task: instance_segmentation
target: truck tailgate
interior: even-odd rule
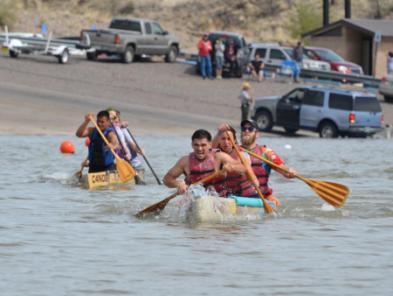
[[[96,45],[107,44],[112,44],[114,43],[115,33],[111,31],[107,30],[91,30],[87,31],[84,32],[89,35],[90,41],[92,46]]]
[[[141,35],[139,32],[130,31],[124,30],[108,29],[110,30],[101,29],[99,30],[90,30],[84,31],[89,34],[90,40],[92,45],[107,45],[114,44],[115,38],[116,35],[120,36],[121,39],[126,39],[128,35],[129,37]]]

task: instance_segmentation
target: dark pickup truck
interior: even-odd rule
[[[108,29],[94,29],[81,31],[81,42],[91,48],[87,52],[87,59],[94,60],[99,54],[104,53],[108,55],[120,55],[121,59],[124,63],[131,63],[136,56],[149,55],[161,55],[165,57],[165,61],[170,63],[175,62],[180,49],[180,43],[178,39],[170,34],[162,28],[158,22],[142,19],[116,18],[111,21]]]

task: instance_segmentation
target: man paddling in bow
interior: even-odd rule
[[[85,120],[79,127],[76,132],[76,136],[82,138],[89,137],[90,141],[88,153],[89,163],[89,173],[106,171],[109,170],[117,170],[114,161],[114,157],[110,149],[105,143],[98,132],[96,128],[88,127],[88,125],[91,119],[95,119],[93,113],[89,113],[85,115]],[[108,111],[100,111],[97,115],[97,124],[101,131],[104,135],[112,147],[110,148],[116,149],[118,146],[118,141],[115,134],[110,126],[111,126],[109,115]]]
[[[276,169],[277,173],[278,172],[287,178],[292,178],[296,175],[296,171],[294,169],[286,167],[283,160],[271,149],[264,145],[260,145],[256,143],[257,137],[258,135],[256,125],[253,121],[247,120],[243,120],[241,123],[241,145],[242,147],[271,161],[277,165],[289,171],[289,173]],[[268,186],[268,181],[271,169],[269,165],[258,159],[250,155],[252,168],[259,182],[259,188],[262,193],[267,200],[271,201],[277,205],[277,207],[281,205],[280,201],[272,195],[273,190]]]
[[[192,144],[193,152],[180,158],[176,164],[168,171],[163,180],[165,185],[171,188],[177,188],[179,194],[183,194],[186,192],[189,185],[197,182],[218,170],[223,169],[228,172],[245,172],[244,166],[240,162],[233,159],[225,153],[212,151],[211,148],[211,135],[208,131],[200,129],[194,132],[192,136]],[[220,176],[203,185],[207,188],[212,185],[219,195],[221,195],[224,189],[224,177]],[[186,177],[185,180],[177,180],[183,173]]]

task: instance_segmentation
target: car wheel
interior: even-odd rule
[[[124,63],[128,64],[133,62],[134,58],[134,48],[131,46],[127,46],[124,53],[122,54],[121,58],[123,63]]]
[[[285,130],[287,134],[291,135],[295,135],[295,133],[299,130],[296,128],[284,127]]]
[[[69,61],[69,57],[70,57],[68,49],[65,49],[62,53],[62,54],[58,56],[58,62],[61,64],[65,64]]]
[[[9,50],[9,56],[13,58],[17,58],[19,55],[19,53],[13,50]]]
[[[319,134],[321,138],[337,138],[338,134],[338,130],[334,123],[333,123],[329,121],[324,121],[326,122],[322,122],[319,128]]]
[[[393,102],[393,96],[390,96],[384,95],[385,102],[389,102],[389,103]]]
[[[256,124],[258,129],[262,131],[271,131],[271,130],[273,126],[273,122],[272,117],[270,112],[265,110],[261,110],[263,111],[258,111],[255,117]]]
[[[171,46],[169,53],[165,55],[165,62],[170,63],[174,63],[176,60],[178,52],[177,48],[175,46]]]
[[[96,60],[97,58],[97,52],[95,51],[91,52],[86,52],[86,56],[87,60],[92,61]]]

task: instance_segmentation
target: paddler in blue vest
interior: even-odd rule
[[[192,136],[192,144],[193,152],[180,158],[174,166],[168,171],[163,180],[166,186],[172,188],[177,188],[179,194],[183,194],[186,192],[189,185],[195,183],[217,171],[222,169],[227,172],[231,172],[235,171],[241,173],[245,172],[245,168],[240,162],[233,159],[226,153],[220,152],[212,151],[211,142],[212,138],[210,133],[205,130],[201,129],[194,132]],[[205,188],[213,187],[220,194],[224,188],[225,176],[220,176],[203,185],[205,186]],[[181,175],[185,175],[185,180],[177,180]]]
[[[291,173],[286,173],[283,171],[275,170],[287,178],[293,178],[297,172],[293,169],[285,166],[284,162],[273,150],[269,148],[264,145],[260,145],[256,143],[257,137],[258,136],[256,124],[250,120],[243,120],[241,123],[241,146],[246,149],[255,153],[269,160],[279,166],[289,171]],[[252,168],[259,182],[259,188],[262,193],[266,199],[276,204],[277,206],[281,205],[280,201],[272,195],[273,191],[268,185],[268,181],[271,169],[269,165],[258,159],[250,155],[251,163]]]
[[[89,137],[90,141],[88,148],[89,169],[89,173],[106,171],[111,170],[116,170],[115,159],[110,149],[106,144],[95,127],[88,127],[89,122],[94,118],[93,113],[89,113],[85,115],[85,120],[79,127],[76,132],[76,136],[82,138]],[[97,124],[101,131],[104,135],[110,144],[112,149],[116,149],[119,146],[117,138],[112,128],[108,111],[100,111],[97,115]]]

